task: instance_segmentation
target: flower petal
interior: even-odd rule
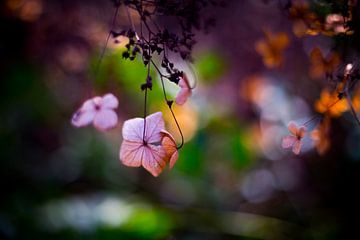
[[[301,126],[298,130],[297,135],[298,137],[303,138],[305,135],[307,131],[306,127],[305,126]]]
[[[161,137],[160,131],[164,129],[165,128],[165,124],[163,119],[162,112],[157,112],[153,114],[152,114],[147,117],[146,118],[146,129],[145,138],[146,142],[151,143],[156,143],[161,141]]]
[[[192,94],[192,90],[190,86],[189,81],[185,73],[183,73],[183,75],[178,84],[179,87],[181,88],[177,95],[175,100],[176,104],[181,105],[183,105],[191,95]]]
[[[84,111],[95,111],[96,109],[96,105],[94,99],[100,98],[98,97],[94,97],[94,98],[86,100],[83,104],[80,109]]]
[[[171,170],[175,164],[178,158],[178,153],[177,146],[175,140],[172,135],[168,132],[164,130],[160,132],[163,134],[162,145],[166,153],[170,160],[169,161],[169,167]]]
[[[149,143],[156,143],[161,141],[161,136],[160,131],[165,128],[165,124],[161,112],[157,112],[146,117],[146,122],[145,141]],[[122,132],[123,138],[130,141],[143,142],[144,119],[140,118],[134,118],[124,122]]]
[[[182,88],[178,93],[175,100],[176,104],[181,105],[183,105],[191,95],[192,94],[191,89],[187,88]]]
[[[163,147],[159,145],[160,146],[150,145],[146,145],[148,146],[144,147],[144,152],[142,162],[143,167],[148,171],[154,176],[156,177],[162,172],[165,167],[168,160],[166,153]]]
[[[104,95],[102,99],[102,102],[101,107],[106,108],[114,109],[118,107],[118,100],[113,94],[109,93],[105,95]]]
[[[141,143],[137,142],[133,142],[125,140],[124,140],[121,145],[119,155],[119,157],[122,163],[127,166],[132,167],[137,167],[141,166],[141,164],[144,152],[144,147]]]
[[[178,82],[179,87],[183,88],[187,88],[191,89],[188,77],[187,76],[185,73],[183,73],[181,78],[180,79],[179,84]]]
[[[122,132],[123,139],[142,143],[143,128],[143,124],[144,120],[141,118],[134,118],[132,119],[126,120],[123,125]]]
[[[294,136],[289,135],[284,137],[283,136],[282,143],[282,148],[289,148],[293,146],[296,141],[298,141],[296,137]]]
[[[117,125],[118,119],[117,115],[116,114],[113,110],[106,109],[102,109],[96,113],[94,120],[94,125],[97,129],[102,130],[107,130],[113,128]]]
[[[71,124],[76,127],[83,127],[90,124],[94,119],[96,113],[94,101],[93,103],[92,99],[88,99],[90,100],[85,101],[79,110],[77,110],[74,114],[71,119]]]
[[[292,150],[294,154],[298,155],[300,152],[302,145],[302,141],[298,140],[294,143]]]
[[[289,121],[288,128],[289,132],[296,136],[298,129],[297,124],[295,122],[291,121],[290,123]]]

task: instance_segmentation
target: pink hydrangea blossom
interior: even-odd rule
[[[192,94],[192,90],[190,86],[189,81],[185,73],[183,73],[183,75],[180,79],[178,85],[180,88],[180,90],[177,95],[175,100],[176,104],[181,105],[183,105]]]
[[[161,112],[157,112],[146,117],[145,132],[144,129],[144,124],[145,122],[143,118],[136,118],[125,121],[122,130],[123,140],[119,154],[120,159],[123,164],[130,167],[138,167],[142,166],[154,176],[158,176],[163,170],[165,168],[166,164],[170,162],[170,168],[172,168],[178,157],[175,141],[171,134],[164,130],[165,125],[162,114]]]
[[[294,122],[290,122],[288,125],[288,129],[291,134],[292,135],[285,136],[282,140],[282,147],[285,148],[292,148],[293,153],[297,155],[299,154],[302,146],[302,140],[306,133],[306,131],[307,131],[305,126],[302,126],[298,127]]]
[[[112,128],[116,126],[118,121],[118,117],[114,110],[118,107],[118,99],[114,95],[109,93],[104,95],[103,97],[96,96],[92,98],[85,101],[81,107],[81,108],[76,111],[72,117],[71,122],[73,126],[78,127],[83,127],[88,125],[92,123],[98,130],[104,131]]]

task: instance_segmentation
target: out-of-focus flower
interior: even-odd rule
[[[314,141],[317,152],[321,155],[328,151],[331,145],[330,138],[330,117],[326,116],[325,117],[317,127],[316,129],[311,132],[311,137]]]
[[[285,148],[291,148],[292,146],[292,150],[294,154],[298,155],[300,152],[302,144],[302,140],[306,133],[306,128],[307,127],[303,126],[298,127],[294,122],[290,122],[288,125],[288,129],[291,134],[292,135],[285,136],[282,140],[282,147]]]
[[[33,22],[39,19],[39,18],[43,12],[43,4],[42,0],[7,0],[6,3],[7,7],[22,20],[25,21],[29,22]]]
[[[189,81],[185,73],[183,73],[182,76],[179,81],[178,86],[181,88],[176,97],[175,102],[179,105],[183,105],[191,95],[192,94],[192,90],[190,86]]]
[[[343,16],[340,14],[330,14],[326,16],[325,27],[326,30],[334,32],[336,34],[342,33],[351,34],[353,33],[353,31],[349,31],[349,26],[348,28],[347,23],[349,20],[348,18]]]
[[[354,109],[356,112],[360,111],[360,98],[359,94],[355,94],[352,99],[352,102]]]
[[[174,105],[173,104],[172,108],[176,116],[178,122],[181,128],[185,143],[192,139],[196,132],[199,126],[199,118],[197,110],[191,103],[182,106]],[[171,113],[168,109],[167,106],[163,105],[164,118],[166,123],[169,130],[173,135],[175,139],[180,139],[181,137],[180,133]]]
[[[353,6],[349,3],[349,9],[348,16],[346,17],[340,14],[334,13],[327,15],[325,19],[319,17],[316,13],[312,11],[308,3],[299,1],[293,3],[289,10],[289,14],[290,18],[294,21],[293,26],[293,31],[296,36],[301,37],[305,35],[316,35],[321,34],[331,36],[341,33],[349,34],[353,34],[353,31],[350,31],[349,27],[347,26],[347,22],[351,20],[352,16],[352,10]]]
[[[283,61],[283,52],[285,49],[289,44],[289,38],[287,34],[282,32],[278,33],[275,34],[269,31],[265,31],[265,38],[260,40],[255,43],[255,50],[262,56],[264,64],[269,68],[275,68],[281,66],[281,65]]]
[[[310,70],[310,76],[313,78],[320,78],[326,75],[326,76],[332,73],[337,66],[339,65],[340,61],[338,54],[334,53],[329,56],[329,57],[325,58],[319,48],[315,48],[311,51],[310,58],[311,65]]]
[[[353,64],[349,63],[350,64],[347,64],[344,70],[344,77],[348,77],[351,73],[353,69]]]
[[[310,11],[308,2],[303,2],[297,1],[292,4],[292,5],[289,9],[289,15],[291,19],[296,20],[300,20],[298,19],[305,20],[312,20],[316,19],[316,16]]]
[[[316,14],[311,11],[308,3],[306,2],[302,2],[298,1],[293,3],[289,10],[289,14],[290,18],[294,21],[293,26],[293,31],[296,36],[301,37],[305,35],[317,35],[322,32],[323,28],[323,25]]]
[[[168,162],[170,162],[170,168],[172,168],[178,157],[175,141],[171,134],[164,130],[165,124],[161,112],[157,112],[148,116],[147,116],[145,120],[142,118],[136,118],[125,121],[122,129],[123,141],[121,145],[119,156],[123,164],[130,167],[138,167],[142,166],[154,176],[157,177],[163,170]]]
[[[118,107],[118,99],[113,95],[109,93],[101,97],[97,96],[85,101],[79,110],[76,111],[73,116],[71,122],[75,127],[83,127],[93,123],[96,128],[103,131],[110,129],[116,126],[118,121],[118,117],[114,110]]]
[[[321,92],[320,99],[315,102],[315,110],[320,113],[327,115],[331,117],[338,117],[348,110],[348,106],[345,98],[339,98],[339,94],[336,92],[331,92],[327,89],[325,89]]]

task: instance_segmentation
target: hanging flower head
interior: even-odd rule
[[[84,102],[80,109],[77,110],[73,115],[71,121],[72,125],[76,127],[83,127],[88,125],[92,123],[98,129],[104,131],[112,128],[116,126],[118,121],[118,117],[114,110],[118,107],[118,99],[113,95],[109,93],[101,97],[97,96],[87,100]]]
[[[285,136],[282,140],[282,147],[285,148],[292,148],[293,153],[297,155],[299,154],[302,146],[302,140],[306,133],[306,128],[307,127],[303,126],[298,127],[294,122],[290,122],[288,125],[288,129],[291,134],[292,135]]]
[[[179,105],[183,105],[192,94],[192,90],[190,86],[189,81],[185,73],[183,73],[182,76],[179,81],[178,86],[181,88],[176,97],[175,102]]]
[[[119,156],[122,163],[127,166],[132,167],[138,167],[142,166],[154,176],[158,176],[163,170],[165,168],[166,164],[170,162],[170,167],[171,169],[177,160],[178,155],[174,138],[169,133],[164,130],[165,125],[162,114],[161,112],[157,112],[146,117],[146,119],[138,118],[131,119],[124,122],[122,133],[124,139],[121,146]]]

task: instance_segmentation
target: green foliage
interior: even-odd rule
[[[200,79],[205,82],[211,83],[215,81],[221,76],[223,75],[226,70],[226,65],[225,60],[221,55],[214,51],[207,51],[200,54],[196,57],[195,66],[199,75]]]

